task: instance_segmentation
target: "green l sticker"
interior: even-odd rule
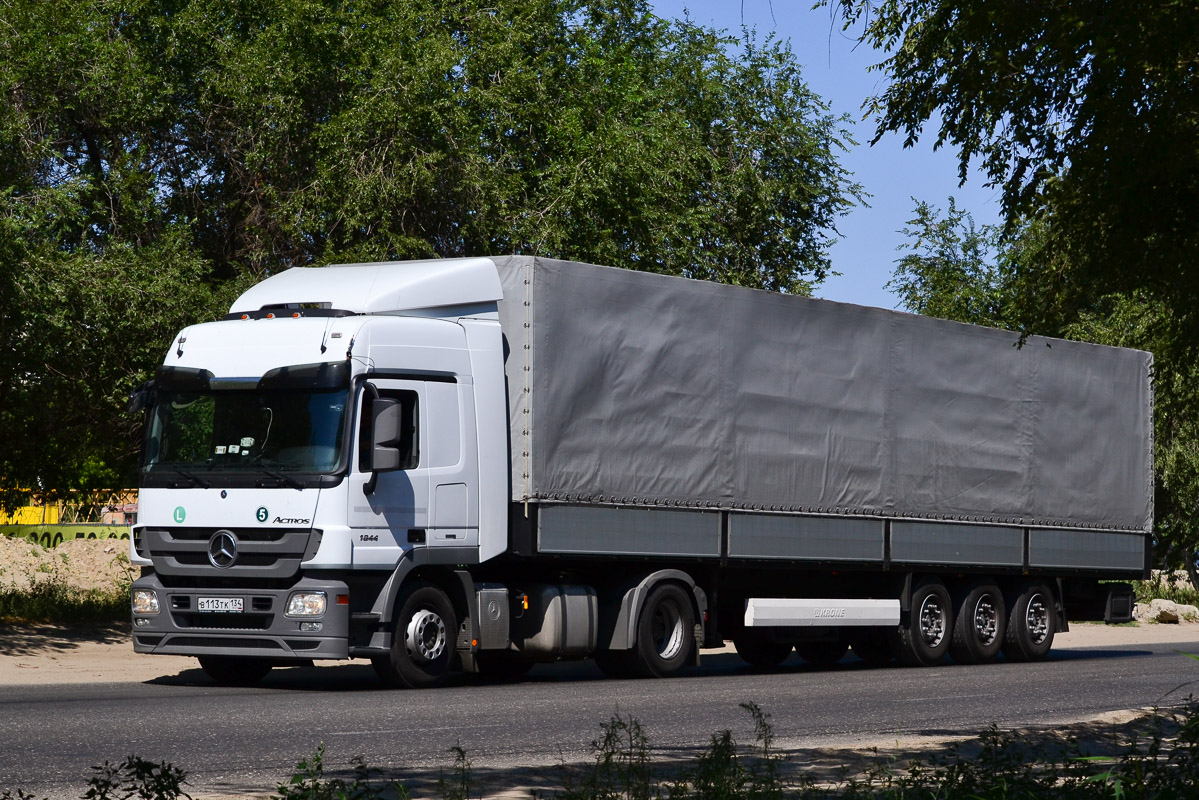
[[[175,523],[181,524],[185,521],[186,515],[186,510],[182,506],[178,506],[174,509],[173,516]]]

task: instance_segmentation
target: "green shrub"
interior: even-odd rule
[[[1181,580],[1173,580],[1174,576],[1155,573],[1150,580],[1134,581],[1133,584],[1137,602],[1147,603],[1154,599],[1166,599],[1180,604],[1199,605],[1199,591],[1190,586],[1188,582]]]

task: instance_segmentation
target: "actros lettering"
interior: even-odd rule
[[[273,521],[276,524],[303,525],[308,525],[312,521],[309,519],[276,517]]]

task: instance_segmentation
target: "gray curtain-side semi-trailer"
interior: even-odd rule
[[[861,655],[876,661],[895,651],[906,661],[927,664],[952,645],[958,660],[987,660],[1005,645],[1010,658],[1039,658],[1070,615],[1126,620],[1133,610],[1129,588],[1097,580],[1142,577],[1149,562],[1153,507],[1151,353],[1018,334],[898,312],[572,262],[513,256],[495,259],[504,285],[500,313],[505,342],[511,436],[512,547],[516,553],[554,559],[563,568],[641,574],[635,560],[683,569],[710,606],[709,645],[730,636],[755,663],[775,661],[795,644],[814,661],[829,660],[850,642]],[[763,596],[827,599],[898,597],[905,635],[898,644],[864,619],[821,617],[817,606],[782,603],[772,623]],[[1012,631],[947,630],[952,610],[978,616],[993,627],[1022,614]]]

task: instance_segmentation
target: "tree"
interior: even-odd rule
[[[1042,332],[1074,340],[1147,350],[1154,354],[1154,393],[1155,532],[1158,563],[1186,566],[1199,586],[1199,401],[1199,367],[1192,344],[1179,330],[1181,322],[1165,307],[1142,290],[1098,298],[1069,321]],[[908,311],[1012,330],[1014,345],[1025,321],[1026,297],[1037,290],[1028,280],[1039,273],[1033,267],[1046,261],[1044,224],[1030,221],[1005,237],[1000,229],[987,225],[977,230],[970,215],[958,209],[951,197],[946,216],[925,202],[917,202],[916,215],[904,232],[912,240],[900,249],[912,251],[899,259],[890,284]]]
[[[1130,4],[1097,0],[1015,0],[981,3],[958,0],[825,0],[863,40],[889,54],[879,66],[889,81],[868,106],[879,121],[876,138],[890,131],[901,132],[911,144],[939,117],[936,144],[958,147],[963,181],[970,161],[977,160],[995,185],[1003,187],[1005,212],[1011,231],[1028,219],[1041,220],[1048,263],[1023,265],[1038,272],[1039,293],[1026,297],[1021,317],[1026,327],[1053,326],[1078,314],[1100,297],[1142,291],[1179,318],[1185,335],[1195,340],[1199,328],[1199,160],[1199,18],[1192,0],[1146,0]]]
[[[732,40],[690,23],[660,21],[642,0],[471,0],[349,3],[338,0],[12,0],[0,7],[0,289],[5,315],[0,327],[0,420],[9,442],[0,454],[0,484],[50,492],[129,479],[136,440],[117,408],[119,395],[149,375],[173,329],[212,317],[250,280],[290,266],[420,257],[525,253],[593,261],[791,292],[806,292],[826,275],[835,222],[861,194],[836,158],[848,138],[843,125],[805,85],[792,53],[779,41]]]
[[[954,198],[950,197],[946,218],[940,218],[940,210],[923,201],[917,201],[914,217],[902,231],[911,241],[900,245],[900,249],[911,251],[897,260],[892,279],[886,286],[897,294],[903,307],[914,313],[996,327],[1010,327],[1012,319],[1009,264],[997,257],[1002,253],[1000,231],[991,226],[977,227],[970,213],[957,208]]]

